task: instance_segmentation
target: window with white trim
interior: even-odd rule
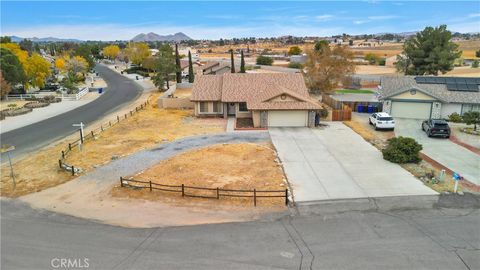
[[[221,107],[222,103],[220,102],[213,102],[213,112],[217,113],[220,112],[221,112]]]
[[[205,113],[208,112],[208,102],[200,102],[199,105],[199,110],[201,113]]]
[[[462,109],[462,116],[463,114],[463,113],[471,111],[479,111],[480,113],[480,105],[476,104],[463,104]]]

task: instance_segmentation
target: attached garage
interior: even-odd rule
[[[278,111],[272,110],[268,112],[268,127],[302,127],[307,126],[308,115],[308,111],[304,110],[280,110]]]
[[[429,119],[431,115],[432,102],[414,102],[396,101],[392,101],[391,116],[401,118],[424,119]]]

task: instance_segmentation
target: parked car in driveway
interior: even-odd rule
[[[380,113],[373,113],[369,118],[369,124],[374,126],[376,130],[381,129],[390,129],[394,130],[395,126],[395,122],[393,118],[388,113],[382,112],[378,112]]]
[[[425,131],[429,138],[430,137],[437,136],[441,136],[449,139],[451,131],[450,128],[448,124],[445,120],[439,119],[430,119],[422,122],[422,130]]]

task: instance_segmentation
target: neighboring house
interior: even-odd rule
[[[231,69],[230,66],[229,66],[223,65],[225,66],[222,66],[212,69],[210,73],[208,74],[211,75],[221,75],[227,73],[231,73]]]
[[[240,118],[252,118],[254,127],[314,126],[315,116],[316,111],[322,108],[320,103],[310,97],[302,75],[298,73],[226,73],[222,75],[206,75],[197,77],[193,86],[191,99],[195,104],[195,116],[218,116],[226,118],[231,115]]]
[[[180,60],[180,68],[182,73],[182,77],[184,78],[188,78],[189,72],[189,61],[187,60]],[[202,67],[202,65],[198,62],[193,62],[192,65],[194,74],[199,74],[200,70]]]
[[[434,118],[432,119],[447,118],[451,114],[455,112],[461,115],[465,112],[470,111],[480,111],[480,94],[479,90],[480,78],[443,77],[427,76],[390,76],[381,78],[381,85],[378,91],[380,95],[380,100],[383,101],[383,111],[389,113],[393,116],[403,118],[425,119]]]
[[[215,69],[220,67],[220,63],[215,61],[216,62],[208,62],[201,67],[202,74],[211,74],[211,72]]]

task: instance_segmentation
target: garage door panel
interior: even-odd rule
[[[307,120],[307,111],[268,111],[268,126],[273,127],[302,127],[306,126]]]
[[[392,104],[391,115],[394,117],[404,118],[419,119],[429,119],[431,114],[431,109],[432,103],[414,102],[407,102],[393,101]]]

